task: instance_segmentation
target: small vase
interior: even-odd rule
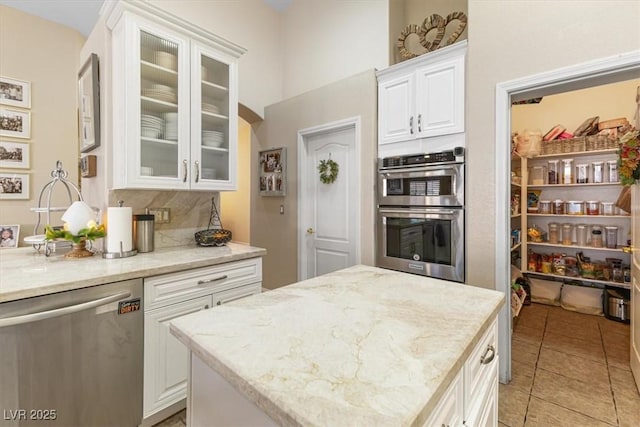
[[[64,255],[65,257],[72,258],[78,258],[89,257],[95,254],[87,249],[86,248],[86,240],[84,239],[77,243],[72,243],[72,250]]]

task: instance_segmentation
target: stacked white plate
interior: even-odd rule
[[[157,51],[155,54],[155,63],[160,66],[166,68],[176,71],[177,67],[177,60],[176,55],[167,52],[161,51]]]
[[[153,98],[162,101],[172,103],[177,103],[177,98],[176,91],[174,87],[158,84],[151,84],[150,87],[142,89],[142,95],[144,96]]]
[[[202,178],[205,179],[215,179],[216,177],[216,169],[212,168],[203,168],[202,171]]]
[[[203,130],[202,133],[202,144],[206,146],[213,147],[221,147],[224,143],[224,133],[219,131],[215,131]]]
[[[203,102],[202,103],[202,110],[209,113],[218,114],[220,111],[219,107],[217,105],[209,103]]]
[[[178,141],[178,112],[168,112],[164,113],[165,125],[165,139],[174,141]]]
[[[165,122],[162,118],[153,115],[145,114],[141,114],[141,136],[149,138],[159,138],[162,136]]]

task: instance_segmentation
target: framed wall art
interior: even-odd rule
[[[31,107],[31,83],[2,76],[0,76],[0,104],[10,106],[23,108],[27,109]]]
[[[259,153],[259,188],[261,196],[286,196],[286,148],[282,147],[261,151]]]
[[[0,141],[0,168],[11,168],[28,169],[30,164],[29,155],[29,144],[27,143],[10,142],[6,141]]]
[[[7,199],[29,199],[29,174],[13,174],[0,172],[0,200]]]
[[[6,109],[0,109],[0,136],[5,136],[17,138],[30,138],[30,130],[31,126],[30,119],[30,113],[16,110]]]
[[[90,151],[100,146],[100,108],[99,85],[99,69],[98,56],[93,52],[81,69],[78,75],[78,94],[79,130],[80,152],[85,153]]]
[[[11,248],[18,248],[20,225],[0,225],[0,249]]]

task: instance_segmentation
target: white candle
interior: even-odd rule
[[[119,253],[121,250],[121,241],[122,243],[122,252],[132,251],[132,207],[108,207],[107,216],[107,253]]]

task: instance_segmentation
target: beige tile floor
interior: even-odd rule
[[[640,395],[635,386],[629,365],[629,326],[600,317],[570,312],[561,308],[534,304],[524,307],[515,326],[512,341],[512,381],[507,385],[500,385],[499,396],[499,426],[520,427],[552,427],[599,426],[640,427]],[[154,427],[186,427],[186,412],[182,411]]]
[[[594,316],[571,312],[558,307],[533,304],[524,307],[515,325],[512,340],[512,381],[507,385],[500,384],[499,395],[499,421],[501,426],[517,427],[588,426],[616,426],[623,427],[640,426],[640,396],[633,380],[629,365],[629,325]]]

